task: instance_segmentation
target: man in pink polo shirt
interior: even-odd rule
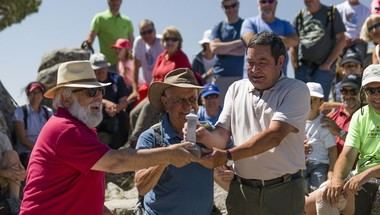
[[[82,214],[97,215],[106,214],[107,210],[104,206],[105,179],[104,172],[118,173],[136,170],[159,164],[172,164],[179,167],[194,161],[193,156],[183,148],[187,144],[177,144],[172,146],[148,150],[141,150],[137,152],[132,149],[111,150],[108,146],[100,142],[96,135],[95,127],[102,121],[102,107],[101,103],[105,87],[110,83],[101,83],[97,81],[89,61],[72,61],[61,64],[58,70],[57,85],[46,92],[44,96],[53,100],[53,106],[58,110],[49,120],[42,129],[31,154],[27,174],[27,180],[24,192],[24,197],[19,214],[25,215],[34,214]]]

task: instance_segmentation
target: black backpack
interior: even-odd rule
[[[23,105],[21,106],[23,113],[23,117],[24,127],[26,131],[28,127],[27,123],[27,119],[28,115],[27,105]],[[48,110],[48,108],[44,105],[41,106],[41,107],[44,112],[44,116],[47,121],[50,117]]]

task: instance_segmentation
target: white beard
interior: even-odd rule
[[[99,125],[103,118],[102,110],[102,106],[101,102],[97,102],[89,104],[87,107],[82,107],[79,103],[75,97],[74,96],[74,101],[73,103],[68,109],[71,114],[78,119],[88,126],[90,128],[94,128],[98,125]],[[92,114],[91,109],[92,106],[96,106],[99,108],[97,112]]]

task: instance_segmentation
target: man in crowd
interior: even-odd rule
[[[295,78],[307,82],[316,82],[322,85],[324,93],[324,100],[327,101],[330,93],[332,82],[335,76],[335,62],[341,53],[345,45],[345,28],[340,15],[336,10],[335,7],[328,7],[320,3],[320,0],[304,0],[306,7],[306,9],[300,11],[293,22],[300,40],[299,46],[291,48],[291,60],[295,73]]]
[[[256,34],[264,31],[273,32],[277,34],[281,38],[285,45],[287,49],[298,45],[298,37],[296,32],[292,25],[287,21],[277,18],[275,14],[278,2],[277,0],[258,0],[259,10],[260,14],[254,17],[249,18],[244,20],[241,31],[241,36],[247,45],[251,38]],[[286,72],[288,61],[288,55],[286,55],[286,61],[283,68],[283,72],[286,76]],[[245,71],[244,76],[247,77],[247,73]]]
[[[210,214],[212,209],[213,201],[213,174],[212,170],[203,166],[199,163],[192,163],[180,168],[171,165],[163,164],[137,171],[135,177],[136,185],[140,195],[144,195],[144,206],[147,214],[165,214],[169,215],[188,214]],[[190,69],[177,69],[167,74],[163,82],[155,82],[150,86],[149,93],[149,102],[156,108],[164,112],[160,123],[141,134],[137,144],[137,150],[144,149],[169,146],[183,141],[183,127],[186,121],[186,114],[198,109],[197,103],[199,91],[202,87],[198,85],[198,83]]]
[[[239,17],[239,6],[240,2],[237,0],[221,0],[221,6],[225,13],[227,19],[217,24],[212,30],[210,46],[212,52],[216,54],[217,58],[216,62],[213,68],[215,79],[216,77],[216,83],[220,88],[220,97],[222,102],[224,101],[224,97],[228,88],[234,81],[239,80],[243,77],[244,55],[245,51],[245,47],[240,38],[241,27],[243,22],[243,19]]]
[[[123,79],[119,74],[115,73],[109,72],[109,64],[107,60],[104,55],[100,53],[95,53],[90,58],[91,66],[95,73],[97,80],[102,83],[112,83],[105,87],[105,94],[102,100],[103,110],[103,118],[101,122],[97,127],[98,135],[101,141],[109,146],[113,149],[117,149],[121,146],[126,142],[128,136],[127,119],[127,114],[124,109],[128,106],[127,98],[129,94],[128,90]]]
[[[86,41],[91,47],[97,35],[99,40],[100,52],[105,55],[112,66],[112,71],[116,73],[116,65],[118,60],[115,52],[112,47],[116,40],[120,38],[124,38],[128,39],[132,44],[134,40],[133,31],[133,24],[127,16],[120,14],[120,7],[122,3],[122,0],[107,0],[108,5],[109,9],[105,11],[99,13],[94,16],[91,23],[91,30],[89,35]]]
[[[305,169],[305,161],[303,144],[305,137],[305,123],[310,107],[310,97],[308,89],[305,84],[297,80],[284,77],[280,71],[285,61],[286,49],[280,37],[268,32],[262,32],[249,42],[247,51],[248,79],[244,79],[232,84],[227,93],[225,105],[216,126],[216,130],[210,132],[201,126],[197,131],[197,140],[210,148],[212,147],[224,149],[232,136],[235,147],[225,151],[216,150],[208,160],[215,166],[234,163],[233,167],[235,176],[231,183],[226,203],[227,209],[229,214],[249,215],[254,211],[260,214],[279,214],[300,215],[304,213],[304,182],[301,169]],[[277,202],[274,207],[272,202]]]
[[[44,96],[53,100],[53,105],[57,110],[56,114],[52,116],[42,129],[32,152],[28,167],[27,178],[20,215],[35,214],[84,214],[99,215],[103,214],[104,206],[105,179],[104,172],[118,173],[140,169],[159,164],[165,165],[170,163],[178,167],[184,166],[194,160],[194,156],[183,148],[187,143],[180,144],[158,149],[136,151],[132,149],[111,150],[107,145],[100,142],[94,129],[102,121],[102,98],[104,94],[104,87],[111,83],[98,83],[89,61],[70,61],[60,65],[57,76],[57,85],[46,92]]]

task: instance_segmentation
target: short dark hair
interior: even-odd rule
[[[257,45],[258,45],[270,46],[271,52],[271,54],[274,58],[277,65],[278,59],[281,55],[286,56],[286,50],[285,46],[280,37],[275,34],[276,33],[268,32],[262,32],[260,33],[255,35],[249,42],[247,46],[247,48],[253,48]]]

